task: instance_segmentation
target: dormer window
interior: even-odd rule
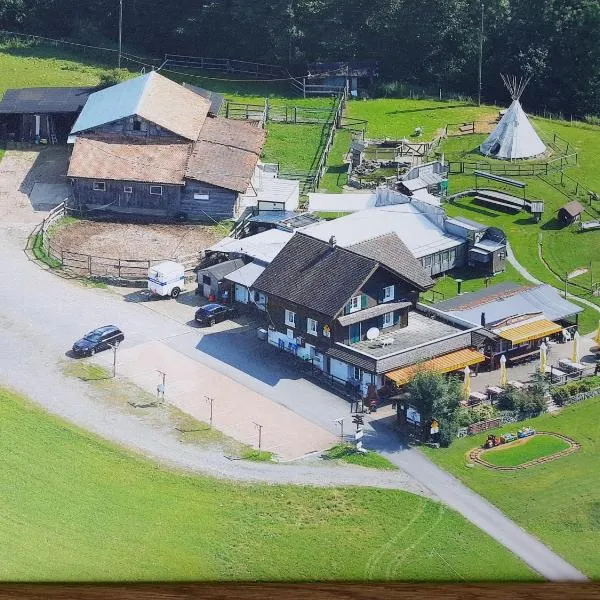
[[[352,298],[351,297],[349,304],[349,312],[351,313],[357,311],[361,309],[361,296],[356,296]]]
[[[382,302],[386,302],[390,301],[394,299],[394,287],[392,284],[391,286],[387,286],[383,288],[383,297]]]

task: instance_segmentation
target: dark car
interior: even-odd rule
[[[215,303],[210,303],[199,308],[195,314],[195,321],[202,325],[206,325],[211,326],[237,315],[237,311],[235,307],[231,307]]]
[[[124,339],[124,334],[119,328],[113,325],[108,325],[96,329],[88,333],[82,338],[74,343],[72,350],[76,356],[91,356],[97,352],[119,345]]]

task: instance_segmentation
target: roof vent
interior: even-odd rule
[[[335,236],[332,235],[329,240],[329,244],[331,248],[331,249],[335,249],[337,245],[337,242]]]

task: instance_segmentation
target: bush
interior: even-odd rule
[[[123,69],[114,69],[105,71],[100,74],[100,82],[98,87],[102,89],[115,85],[123,81],[127,78],[127,71]]]
[[[468,427],[469,425],[483,421],[489,420],[497,416],[497,409],[489,404],[484,404],[471,408],[462,408],[458,414],[458,424],[462,427]]]
[[[569,399],[580,393],[582,393],[590,391],[600,387],[600,376],[592,376],[576,381],[568,383],[559,387],[554,388],[551,392],[552,398],[557,405],[563,405]]]

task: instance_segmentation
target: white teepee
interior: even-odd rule
[[[507,160],[532,158],[545,152],[546,147],[539,137],[522,108],[519,100],[524,89],[529,81],[529,79],[517,81],[514,77],[501,76],[512,98],[512,103],[487,139],[480,146],[481,153],[495,158]]]

